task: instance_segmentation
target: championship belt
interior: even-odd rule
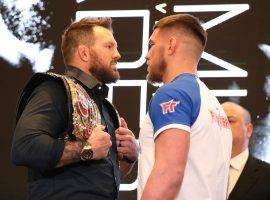
[[[73,126],[73,130],[72,134],[76,137],[76,139],[81,141],[86,144],[88,138],[91,134],[92,131],[96,126],[97,125],[101,124],[101,116],[98,108],[95,102],[90,97],[87,93],[84,88],[73,79],[66,76],[61,75],[49,72],[47,74],[52,76],[61,78],[67,88],[66,89],[70,91],[70,94],[66,94],[71,96],[71,101],[73,109],[72,116]]]

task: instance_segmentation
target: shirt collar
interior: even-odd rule
[[[249,151],[248,148],[236,156],[234,157],[230,160],[230,164],[233,168],[237,170],[241,170],[246,163],[249,155]]]
[[[179,78],[179,77],[188,76],[197,77],[197,75],[196,74],[186,73],[182,73],[178,75],[170,82],[172,82]]]
[[[97,79],[96,79],[92,76],[91,76],[88,74],[84,72],[78,68],[73,66],[67,66],[66,69],[65,74],[67,74],[69,76],[73,77],[82,83],[90,89],[92,89],[97,85],[99,84],[100,85]]]
[[[88,88],[95,91],[101,98],[105,98],[107,97],[109,88],[104,84],[100,84],[96,78],[84,72],[78,68],[73,66],[68,65],[66,68],[65,74],[74,78],[79,81]]]

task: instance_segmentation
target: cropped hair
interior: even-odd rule
[[[95,38],[93,32],[93,28],[96,26],[100,26],[112,31],[112,22],[111,18],[101,18],[85,17],[78,21],[74,22],[72,22],[70,26],[65,30],[62,36],[62,41],[61,46],[63,58],[66,65],[70,64],[77,48],[78,48],[78,46],[82,44],[90,46],[94,44],[95,40]]]
[[[173,15],[165,17],[161,19],[154,25],[153,30],[158,29],[162,30],[163,29],[171,28],[180,29],[184,29],[184,30],[189,32],[190,33],[201,42],[201,43],[204,50],[207,40],[207,33],[203,28],[198,18],[193,16],[189,14],[175,14],[177,15]]]

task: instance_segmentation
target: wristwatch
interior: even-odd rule
[[[91,160],[93,157],[93,151],[91,146],[88,142],[82,149],[81,154],[81,159],[84,161]]]

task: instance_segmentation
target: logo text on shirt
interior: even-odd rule
[[[215,112],[211,110],[209,110],[212,120],[212,123],[217,123],[217,125],[221,128],[225,128],[230,129],[230,124],[226,116],[223,116],[218,113]]]
[[[181,102],[179,101],[174,101],[173,99],[167,102],[162,103],[159,105],[163,108],[162,109],[163,114],[167,114],[168,112],[172,112],[171,113],[175,111],[175,106]]]

